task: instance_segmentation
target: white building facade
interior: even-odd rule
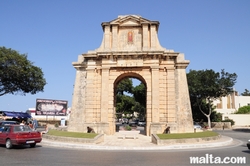
[[[213,102],[216,107],[216,109],[215,110],[220,113],[222,113],[222,118],[223,120],[228,119],[233,119],[235,122],[235,126],[250,126],[250,114],[235,114],[235,112],[237,112],[240,107],[246,106],[250,106],[250,96],[239,96],[237,91],[236,91],[231,94],[225,97],[223,97]]]

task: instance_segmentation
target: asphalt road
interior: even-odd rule
[[[198,165],[225,165],[229,166],[242,165],[250,165],[250,150],[248,150],[246,146],[246,142],[250,137],[250,133],[241,132],[237,132],[229,130],[224,131],[217,131],[224,135],[229,136],[235,139],[234,144],[226,147],[203,149],[181,150],[148,151],[111,151],[89,150],[62,148],[49,147],[45,146],[37,145],[36,148],[29,148],[29,146],[16,147],[16,148],[8,150],[4,146],[0,146],[0,165],[12,166],[16,165],[21,166],[44,166],[42,165],[51,166],[113,166],[169,166],[167,165],[175,166]],[[246,163],[242,164],[235,164],[231,163],[225,164],[214,164],[212,159],[219,158],[224,159],[226,157],[230,157],[227,159],[234,159],[237,157],[242,157],[246,159]],[[190,164],[190,157],[200,157],[198,160],[204,164]],[[204,162],[208,161],[210,163],[204,163]],[[232,160],[233,163],[237,160]]]

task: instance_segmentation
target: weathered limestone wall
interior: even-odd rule
[[[85,116],[86,114],[85,109],[86,111],[85,107],[86,81],[86,70],[82,69],[78,69],[76,73],[76,77],[75,81],[73,98],[72,103],[72,110],[75,110],[75,112],[71,114],[70,119],[69,118],[70,125],[68,126],[68,130],[73,131],[79,131],[83,132],[85,131],[83,127],[85,123],[86,118]]]
[[[176,93],[177,97],[176,104],[176,111],[177,123],[177,127],[176,132],[180,133],[187,132],[191,132],[195,131],[193,129],[192,112],[190,103],[190,99],[189,94],[187,81],[185,67],[186,69],[187,64],[189,64],[189,61],[186,61],[183,54],[179,54],[178,58],[177,59],[177,68],[175,73],[176,81]]]

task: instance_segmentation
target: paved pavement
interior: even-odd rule
[[[222,136],[220,139],[212,141],[201,142],[192,144],[183,143],[167,145],[157,145],[152,143],[151,141],[151,137],[140,134],[138,134],[138,139],[122,139],[118,138],[118,133],[115,134],[110,136],[111,135],[105,135],[104,138],[104,142],[103,142],[99,144],[74,143],[64,142],[59,142],[43,138],[41,145],[44,146],[50,146],[57,147],[85,149],[104,150],[161,150],[182,149],[187,149],[216,147],[227,146],[235,144],[239,144],[239,142],[235,141],[231,138],[230,137]]]

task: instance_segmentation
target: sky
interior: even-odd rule
[[[27,54],[29,60],[42,69],[47,83],[44,88],[44,92],[40,92],[34,95],[28,94],[24,96],[18,95],[9,95],[0,96],[0,110],[9,111],[25,111],[31,108],[35,108],[37,98],[45,99],[64,100],[68,100],[68,106],[71,107],[74,82],[75,82],[76,71],[72,65],[72,62],[77,62],[78,55],[85,53],[90,50],[94,50],[99,48],[103,37],[102,22],[109,22],[115,19],[120,15],[128,15],[130,14],[139,15],[148,20],[160,22],[158,36],[161,46],[185,54],[185,59],[191,61],[186,71],[193,70],[202,70],[211,69],[219,73],[223,68],[226,72],[238,74],[237,82],[234,87],[239,93],[243,93],[246,89],[250,90],[250,76],[249,72],[250,52],[250,0],[155,0],[128,0],[124,1],[114,0],[93,0],[89,1],[81,0],[24,0],[20,1],[16,0],[0,0],[0,48],[2,46],[16,50],[21,54]]]

